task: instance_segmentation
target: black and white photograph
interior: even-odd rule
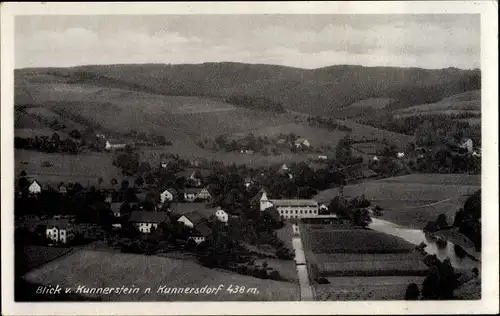
[[[409,304],[441,301],[478,302],[485,298],[484,279],[498,278],[498,246],[498,230],[486,245],[483,217],[498,219],[498,204],[484,204],[486,142],[498,142],[497,132],[484,137],[486,114],[483,51],[481,13],[264,14],[168,13],[82,14],[34,14],[13,16],[11,104],[1,104],[11,109],[11,120],[2,116],[3,125],[14,125],[9,135],[12,158],[9,196],[1,196],[12,201],[12,216],[1,227],[10,226],[13,244],[7,260],[13,261],[12,293],[15,303],[110,302],[331,302],[402,301]],[[497,276],[485,271],[484,251],[493,256]],[[2,193],[5,166],[2,158]]]

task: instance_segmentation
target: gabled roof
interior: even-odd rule
[[[171,212],[179,215],[183,215],[194,212],[198,210],[203,209],[207,207],[207,203],[172,203],[170,207]]]
[[[208,220],[211,216],[215,214],[218,209],[216,208],[206,208],[204,209],[196,210],[196,211],[184,214],[183,216],[184,216],[196,226],[200,222]]]
[[[107,139],[106,141],[110,143],[111,145],[115,144],[113,145],[123,145],[127,143],[124,140],[120,139]]]
[[[212,234],[212,231],[208,222],[209,221],[204,220],[200,222],[196,224],[196,225],[193,229],[193,235],[198,236],[196,235],[206,237]]]
[[[169,188],[165,189],[159,193],[164,193],[166,191],[170,192],[172,195],[176,195],[177,193],[178,192],[174,189],[172,188]]]
[[[189,193],[192,194],[198,194],[205,189],[205,190],[209,190],[206,188],[186,188],[184,191],[189,194]]]
[[[66,228],[70,223],[70,219],[68,218],[62,218],[58,219],[48,219],[46,225],[49,229],[53,227],[62,228]]]
[[[137,211],[133,211],[131,214],[129,221],[133,222],[146,223],[159,223],[166,222],[168,219],[168,213],[166,212],[159,212]]]

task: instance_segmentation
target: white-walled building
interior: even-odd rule
[[[106,150],[123,149],[126,147],[126,142],[124,141],[111,139],[107,139],[109,140],[106,140],[105,148]]]
[[[60,219],[52,219],[47,222],[46,231],[46,237],[55,243],[68,244],[75,236],[75,227],[73,223],[71,223],[70,219],[66,218],[62,218]]]
[[[461,145],[459,146],[467,150],[468,153],[472,153],[473,151],[473,141],[469,138],[463,140]]]
[[[40,194],[42,190],[41,184],[37,182],[39,181],[33,180],[31,184],[29,185],[28,190],[29,194]]]
[[[165,203],[167,201],[172,201],[174,200],[177,193],[175,193],[177,192],[173,189],[170,188],[165,190],[161,193],[160,194],[160,200],[161,204]]]
[[[196,200],[196,199],[207,200],[211,198],[211,196],[207,188],[187,188],[184,193],[184,199],[189,202],[192,202]]]
[[[266,192],[263,192],[260,201],[260,211],[264,211],[269,208],[274,206],[282,217],[286,219],[293,219],[298,218],[315,216],[319,215],[319,209],[318,202],[314,200],[306,199],[268,199]]]
[[[137,211],[131,213],[129,221],[133,223],[137,227],[140,232],[145,233],[150,233],[154,230],[158,228],[160,224],[168,221],[168,213],[166,212]]]

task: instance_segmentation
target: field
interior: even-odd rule
[[[315,254],[314,256],[322,275],[330,277],[335,276],[389,276],[426,275],[428,268],[423,264],[422,259],[419,253],[401,253],[379,254],[351,254],[333,253],[331,254]]]
[[[120,170],[112,165],[113,155],[106,153],[88,153],[76,155],[49,153],[16,149],[15,152],[15,176],[24,170],[27,174],[28,178],[36,179],[42,184],[46,183],[57,184],[61,181],[65,182],[79,182],[83,185],[92,184],[96,185],[100,176],[106,185],[111,179],[115,178],[120,182],[123,177]],[[53,165],[49,167],[41,167],[42,161],[48,161]]]
[[[407,286],[411,283],[422,284],[424,277],[418,276],[396,276],[392,277],[386,276],[381,277],[338,277],[328,278],[330,284],[314,284],[316,295],[315,299],[320,301],[363,300],[403,300]]]
[[[435,220],[439,214],[444,213],[448,216],[448,221],[452,221],[456,212],[462,206],[467,196],[480,189],[480,175],[442,174],[413,174],[404,176],[371,181],[344,187],[344,195],[353,197],[363,195],[374,204],[384,208],[382,218],[402,226],[414,228],[423,228],[428,221]],[[321,191],[315,198],[320,201],[329,201],[338,195],[338,188]]]
[[[396,100],[391,98],[368,98],[370,99],[365,99],[354,103],[349,106],[351,108],[372,109],[379,110],[377,109],[382,109]]]
[[[371,253],[405,253],[410,252],[414,249],[413,245],[399,238],[371,230],[356,229],[338,230],[324,228],[326,229],[301,229],[302,236],[304,244],[304,248],[316,254],[352,253],[364,254]]]
[[[425,114],[428,112],[444,112],[452,110],[457,111],[481,111],[481,90],[474,90],[463,93],[454,95],[450,97],[442,99],[441,101],[435,103],[418,105],[398,110],[396,114],[418,114],[420,115]]]
[[[15,269],[20,269],[23,271],[16,271],[16,273],[25,273],[28,271],[42,266],[57,258],[61,257],[71,252],[72,248],[60,248],[41,246],[25,246],[22,250],[22,254],[16,254],[16,256],[21,262],[16,262]]]
[[[280,282],[233,274],[203,267],[190,261],[150,256],[123,254],[112,254],[104,252],[90,251],[81,251],[54,261],[42,267],[27,274],[24,278],[30,282],[45,284],[59,284],[63,287],[85,286],[90,287],[137,287],[143,290],[150,287],[152,293],[142,293],[130,295],[112,293],[108,295],[96,294],[85,294],[90,297],[99,297],[105,301],[253,301],[289,301],[298,299],[298,285],[288,282]],[[184,287],[201,288],[206,285],[210,287],[217,287],[221,284],[225,286],[223,290],[216,295],[212,294],[168,294],[156,293],[159,286],[186,288]],[[257,288],[258,293],[232,294],[226,291],[229,285],[245,286],[247,288]]]

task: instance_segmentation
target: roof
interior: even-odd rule
[[[193,235],[200,235],[205,237],[211,235],[212,231],[209,224],[207,220],[203,220],[199,222],[198,222],[196,226],[193,229]]]
[[[182,215],[194,212],[198,210],[203,209],[207,207],[207,203],[172,203],[170,207],[170,210],[174,213],[180,215]]]
[[[208,220],[212,215],[216,215],[215,214],[218,209],[219,208],[203,208],[205,209],[201,209],[188,213],[184,214],[185,217],[191,221],[194,225],[198,225],[201,221]]]
[[[261,198],[263,193],[266,193],[266,190],[263,188],[261,188],[257,194],[250,199],[251,204],[252,203],[260,201]]]
[[[166,222],[168,218],[168,213],[166,212],[159,212],[137,211],[133,211],[131,214],[129,221],[134,222],[153,223],[157,223]]]
[[[61,218],[59,219],[51,219],[47,220],[47,228],[57,227],[59,228],[63,228],[69,225],[70,223],[70,219],[68,218]]]
[[[120,212],[122,204],[123,203],[111,203],[110,207],[113,213]]]
[[[271,203],[276,206],[318,206],[318,202],[314,200],[296,199],[282,199],[278,200],[270,200]]]
[[[107,139],[107,143],[108,142],[111,144],[126,144],[126,142],[124,140],[120,139]]]
[[[166,191],[170,192],[172,195],[176,195],[177,193],[177,191],[175,189],[171,188],[166,188],[168,189],[164,189],[164,190],[160,192],[162,193]]]
[[[207,188],[186,188],[185,191],[185,193],[189,193],[198,194],[203,190]]]

